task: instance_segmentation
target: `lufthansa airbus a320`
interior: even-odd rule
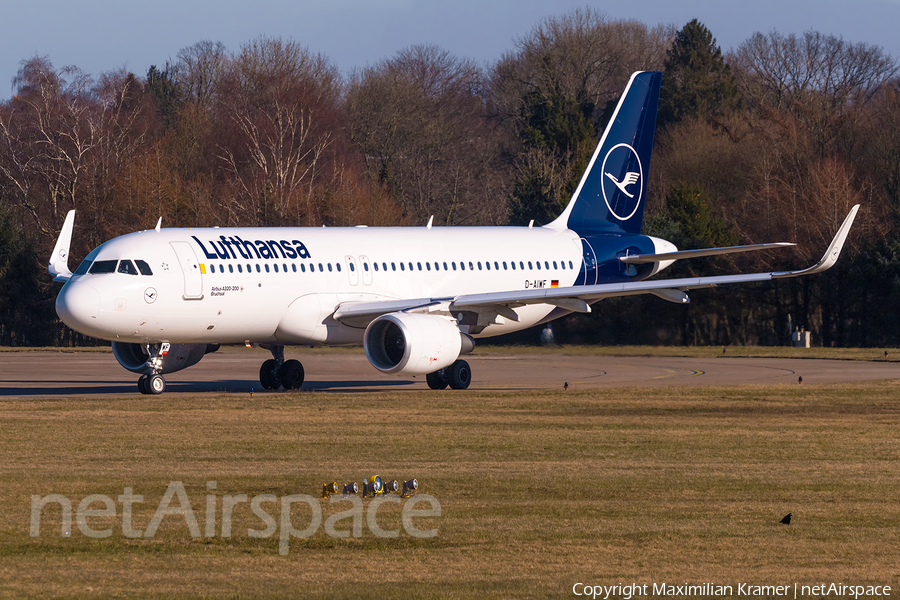
[[[138,388],[142,393],[160,394],[166,386],[163,375],[194,365],[221,344],[260,345],[273,353],[261,366],[259,376],[263,388],[300,388],[305,372],[298,360],[285,360],[284,348],[293,345],[363,345],[370,364],[384,374],[424,375],[432,389],[468,387],[473,373],[461,356],[473,350],[476,339],[521,330],[573,312],[589,312],[596,301],[617,296],[652,294],[670,302],[687,303],[689,289],[808,275],[826,270],[836,262],[859,206],[853,207],[819,264],[804,270],[667,280],[648,279],[679,259],[786,246],[778,243],[679,252],[671,242],[641,234],[648,171],[654,139],[661,73],[637,72],[631,78],[579,184],[564,212],[552,223],[539,227],[301,228],[157,228],[117,237],[95,248],[72,273],[67,263],[75,213],[68,213],[47,270],[64,283],[55,305],[61,321],[78,332],[112,342],[113,355],[124,368],[139,374]]]

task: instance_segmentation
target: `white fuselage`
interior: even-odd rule
[[[331,317],[340,303],[427,298],[453,298],[459,295],[573,285],[582,267],[581,240],[572,230],[507,227],[423,228],[322,228],[211,228],[147,230],[118,237],[97,247],[60,291],[56,311],[67,325],[87,335],[112,341],[194,343],[361,344],[366,326],[335,322]],[[544,320],[556,307],[545,304],[516,307],[518,322],[498,315],[476,324],[460,319],[460,329],[480,338],[524,329]],[[120,261],[114,272],[95,274],[93,266],[102,261]],[[141,274],[140,269],[121,265],[123,261],[145,261],[153,275]],[[88,273],[80,274],[89,260],[92,265]]]

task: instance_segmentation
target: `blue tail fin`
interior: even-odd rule
[[[636,72],[632,76],[577,188],[564,212],[547,227],[572,230],[583,236],[592,233],[640,233],[645,205],[646,185],[654,139],[661,80],[661,72]]]

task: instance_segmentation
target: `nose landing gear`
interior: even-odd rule
[[[152,395],[162,394],[166,388],[166,383],[162,375],[157,374],[147,375],[145,374],[140,377],[138,383],[138,389],[143,394],[154,394]]]
[[[143,394],[150,394],[155,395],[162,394],[166,389],[166,383],[160,372],[162,369],[162,357],[169,351],[170,343],[163,343],[159,346],[147,345],[147,351],[150,356],[147,364],[152,366],[153,371],[149,374],[145,374],[140,377],[138,381],[138,389]]]

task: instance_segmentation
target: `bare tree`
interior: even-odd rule
[[[271,224],[299,222],[314,226],[318,221],[314,195],[316,181],[324,165],[324,154],[334,140],[333,125],[340,85],[338,72],[325,57],[311,53],[295,42],[272,38],[260,38],[243,46],[239,54],[231,60],[221,86],[220,122],[228,135],[219,145],[219,155],[232,181],[236,206],[262,223]]]
[[[9,104],[0,128],[4,137],[5,158],[0,162],[3,174],[13,183],[18,203],[30,213],[42,233],[49,235],[48,223],[60,223],[62,210],[76,207],[78,187],[84,174],[89,154],[98,143],[99,134],[96,117],[99,107],[92,89],[92,80],[77,68],[67,67],[57,74],[47,57],[35,57],[24,62],[15,80],[17,93]]]
[[[215,97],[217,89],[225,74],[229,61],[229,54],[223,43],[204,40],[182,49],[178,52],[175,63],[169,66],[174,79],[181,88],[187,97],[197,104],[209,108]]]
[[[736,67],[739,84],[752,106],[759,111],[772,110],[801,119],[808,127],[820,156],[825,155],[845,124],[858,118],[863,108],[885,83],[897,74],[898,66],[880,47],[862,43],[852,44],[836,36],[810,31],[800,36],[792,34],[785,36],[775,31],[767,35],[756,33],[739,47],[729,61]]]
[[[369,174],[393,192],[414,222],[424,223],[432,214],[444,224],[478,224],[505,221],[504,191],[498,158],[499,144],[497,126],[487,119],[483,91],[484,80],[482,70],[473,61],[457,58],[435,46],[413,46],[399,52],[395,57],[356,74],[351,79],[346,100],[351,140],[360,148]]]

